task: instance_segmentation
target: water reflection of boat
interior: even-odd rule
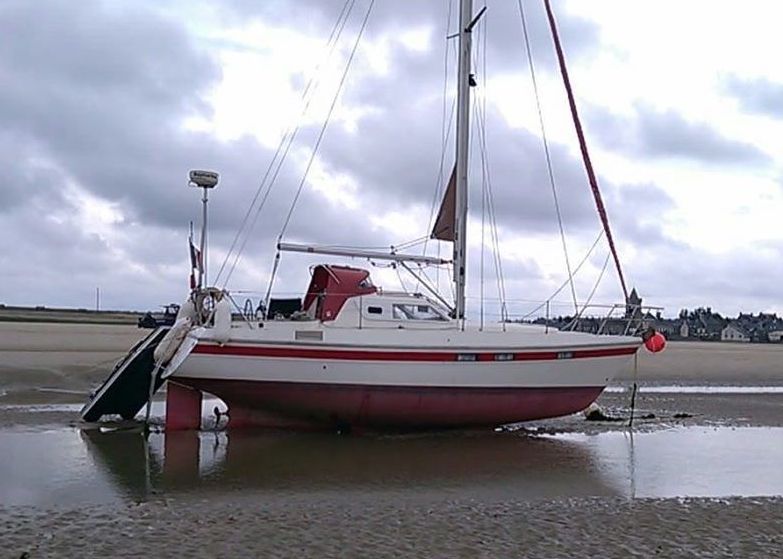
[[[162,458],[163,453],[155,451],[155,440],[148,441],[139,429],[105,431],[98,429],[79,431],[81,437],[87,446],[88,452],[99,469],[103,470],[107,477],[123,495],[136,499],[142,499],[149,495],[152,483],[161,475],[163,468]]]
[[[183,432],[152,435],[148,446],[141,434],[89,431],[82,435],[96,462],[104,465],[123,494],[135,497],[153,489],[157,492],[245,492],[303,494],[318,492],[362,493],[389,492],[414,498],[434,496],[513,500],[584,496],[616,495],[621,492],[605,480],[588,446],[571,441],[545,439],[517,433],[424,435],[388,437],[347,437],[274,433],[205,433]]]

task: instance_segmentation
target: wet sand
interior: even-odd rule
[[[300,502],[270,498],[258,500],[239,497],[230,499],[190,500],[171,499],[135,505],[36,510],[0,509],[0,557],[19,558],[26,551],[30,557],[234,557],[253,556],[276,557],[549,557],[659,557],[762,558],[779,557],[783,547],[783,504],[780,499],[672,500],[574,499],[559,501],[486,503],[457,500],[424,505],[351,498]]]
[[[341,437],[324,435],[180,433],[163,444],[161,433],[145,439],[139,431],[102,432],[97,430],[76,435],[47,431],[49,440],[68,439],[89,455],[88,465],[74,446],[54,462],[68,471],[53,487],[69,484],[67,473],[80,468],[94,476],[74,494],[62,491],[34,506],[0,506],[0,557],[48,557],[52,556],[121,557],[155,556],[396,557],[777,557],[783,550],[783,498],[755,496],[708,498],[646,498],[644,488],[675,495],[703,488],[702,477],[726,484],[724,472],[712,469],[714,442],[697,443],[688,450],[661,430],[637,436],[636,454],[630,437],[610,432],[610,447],[594,450],[595,435],[532,436],[524,433],[414,435],[387,437]],[[739,451],[733,468],[725,469],[736,479],[721,491],[748,491],[739,485],[759,487],[751,477],[760,473]],[[763,430],[730,430],[733,440],[764,436]],[[783,476],[774,463],[761,474],[779,478],[770,488],[783,488]],[[112,501],[91,503],[103,485]],[[619,442],[624,447],[619,454],[604,452]],[[690,481],[678,474],[690,468]],[[150,446],[153,450],[147,463],[143,458]],[[783,449],[768,461],[777,463]],[[44,486],[41,493],[58,493]],[[616,463],[624,456],[632,461]],[[694,435],[705,435],[702,427]]]

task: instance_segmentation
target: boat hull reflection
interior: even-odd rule
[[[347,437],[317,434],[293,434],[244,431],[238,433],[180,432],[152,435],[146,443],[142,434],[90,431],[82,435],[95,461],[109,470],[109,477],[119,484],[123,493],[130,495],[177,493],[248,492],[303,495],[322,492],[357,493],[392,492],[410,498],[479,498],[483,500],[532,499],[565,497],[618,495],[623,493],[604,478],[588,447],[574,442],[548,439],[517,433],[460,433],[375,437]]]

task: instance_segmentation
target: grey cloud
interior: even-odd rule
[[[331,171],[350,174],[359,185],[359,195],[369,207],[420,205],[430,207],[435,191],[445,183],[454,161],[453,144],[447,147],[442,184],[437,183],[441,150],[441,108],[439,99],[423,95],[397,94],[392,86],[401,79],[404,63],[397,74],[393,69],[387,76],[364,79],[354,94],[361,104],[371,104],[379,110],[360,119],[354,132],[337,126],[329,129],[320,155]],[[522,232],[556,232],[556,219],[544,154],[540,138],[525,129],[512,129],[496,111],[489,110],[487,116],[489,162],[495,202],[501,227]],[[591,230],[598,223],[582,163],[563,145],[552,143],[550,149],[562,213],[568,230],[572,232]],[[477,213],[481,205],[481,174],[478,139],[474,134],[472,172],[472,212]],[[617,188],[607,181],[601,181],[607,193]],[[658,190],[654,195],[660,200],[666,197]],[[412,237],[428,232],[423,228]],[[617,203],[625,203],[625,197],[620,197]],[[614,209],[610,203],[610,216]]]
[[[744,79],[734,75],[724,78],[723,83],[725,90],[739,101],[740,105],[745,111],[775,117],[783,117],[783,83],[773,82],[764,78],[750,79]]]
[[[198,195],[184,186],[188,168],[213,167],[222,172],[222,184],[212,200],[212,239],[227,246],[271,153],[249,137],[226,143],[182,128],[183,118],[207,111],[201,96],[221,78],[217,63],[197,48],[180,23],[138,6],[87,2],[19,2],[4,2],[0,9],[0,71],[5,86],[0,90],[0,158],[7,181],[1,190],[0,223],[3,268],[0,300],[36,303],[81,305],[86,285],[87,301],[97,282],[109,283],[124,295],[112,300],[118,306],[152,305],[164,292],[179,299],[186,280],[185,253],[184,239],[188,220],[199,215]],[[78,209],[62,193],[72,183],[99,198],[119,205],[127,219],[117,227],[125,237],[117,242],[126,250],[120,263],[104,239],[81,231],[74,217]],[[270,239],[272,227],[279,229],[279,221],[265,217],[254,234]],[[290,190],[298,173],[286,168],[281,178],[281,191]],[[318,208],[327,221],[338,223],[337,214],[327,203]],[[270,209],[278,217],[288,208],[285,195]],[[312,220],[299,227],[306,236]],[[250,243],[248,251],[260,248]]]
[[[257,18],[269,23],[286,25],[295,20],[299,28],[327,37],[335,21],[347,3],[342,0],[309,0],[258,2],[243,0],[231,0],[224,4],[220,13],[229,21],[243,21],[249,18]],[[458,1],[432,0],[417,2],[402,2],[378,0],[374,3],[366,34],[371,38],[378,33],[397,32],[424,25],[432,28],[435,46],[446,37],[447,19],[451,13],[449,33],[453,33],[457,23]],[[526,66],[522,29],[517,2],[490,2],[479,26],[486,24],[489,61],[493,71],[502,68],[518,70]],[[570,60],[589,54],[600,40],[597,24],[568,13],[555,3],[554,8],[562,43]],[[542,2],[523,2],[533,55],[543,70],[556,70],[553,46]],[[369,5],[367,0],[355,2],[349,26],[358,23]],[[482,47],[481,32],[477,27],[475,47],[477,53]],[[443,52],[441,46],[436,46],[435,60],[442,61]],[[440,78],[440,65],[429,66],[429,71]],[[474,10],[477,14],[483,4],[474,2]]]
[[[639,184],[626,184],[614,187],[608,190],[607,202],[610,222],[618,238],[625,242],[630,241],[646,250],[650,250],[656,247],[678,245],[679,241],[664,234],[661,225],[662,218],[669,211],[675,208],[674,202],[666,192],[658,186],[652,183],[641,183]]]
[[[779,286],[783,278],[780,268],[769,264],[783,259],[783,254],[778,246],[776,258],[746,250],[739,250],[720,255],[708,255],[693,247],[681,243],[668,246],[658,246],[652,254],[637,261],[634,267],[635,276],[643,280],[638,285],[646,303],[666,306],[665,316],[675,316],[680,308],[708,305],[722,314],[735,316],[740,312],[775,311],[770,302],[778,300]]]
[[[765,165],[770,163],[770,157],[751,144],[725,137],[707,123],[687,121],[681,114],[671,110],[661,112],[640,103],[636,108],[635,116],[628,118],[618,115],[605,108],[593,106],[587,110],[588,121],[595,137],[607,148],[634,155],[654,158],[677,159],[690,159],[711,164],[730,165],[752,164]]]
[[[140,203],[162,184],[149,174],[153,166],[162,164],[171,151],[170,145],[177,141],[182,118],[195,110],[203,110],[199,89],[205,86],[193,77],[213,82],[220,77],[215,63],[194,50],[183,30],[151,13],[131,9],[115,12],[96,2],[50,2],[43,11],[37,3],[13,2],[4,4],[0,16],[0,72],[9,77],[0,93],[0,113],[6,132],[29,144],[31,156],[49,160],[87,188],[110,199],[122,199]]]
[[[108,306],[142,308],[183,297],[187,271],[184,234],[188,220],[199,214],[198,196],[184,186],[188,168],[211,167],[221,171],[221,185],[211,197],[211,245],[215,247],[212,272],[219,252],[226,249],[272,154],[250,137],[223,143],[205,134],[182,129],[186,116],[210,114],[202,96],[221,78],[218,64],[178,21],[145,7],[91,1],[35,3],[11,0],[0,5],[0,122],[0,162],[8,179],[0,192],[0,301],[90,306],[95,286],[100,283]],[[319,158],[328,169],[349,175],[356,180],[361,211],[349,212],[307,186],[288,232],[289,240],[381,246],[427,233],[427,224],[412,232],[373,231],[366,216],[390,208],[429,207],[436,186],[440,145],[442,52],[436,45],[426,54],[395,47],[388,76],[367,76],[359,65],[344,93],[344,104],[374,107],[379,111],[360,118],[353,133],[335,123],[329,128]],[[500,228],[510,233],[556,234],[554,213],[539,137],[527,131],[511,129],[492,111],[488,116],[490,160]],[[663,235],[655,217],[670,210],[671,201],[654,185],[617,185],[602,180],[611,219],[622,239],[656,244],[656,254],[696,260]],[[261,289],[273,255],[273,244],[302,172],[295,162],[288,162],[248,244],[234,284]],[[598,224],[581,164],[564,145],[551,146],[568,233],[597,232]],[[68,181],[103,199],[119,204],[125,214],[118,254],[99,236],[81,231],[73,221],[48,219],[77,211],[61,190]],[[446,15],[443,3],[379,3],[367,33],[382,33],[424,20],[440,31]],[[516,12],[502,20],[492,6],[487,20],[490,30],[490,70],[512,68],[525,72]],[[334,15],[319,3],[260,3],[259,15],[276,24],[327,30]],[[568,58],[587,55],[597,39],[595,27],[558,13]],[[509,286],[531,296],[544,292],[545,274],[533,260],[505,267]],[[306,258],[287,254],[277,286],[286,292],[304,290]],[[543,67],[552,68],[551,48],[545,27],[530,13],[535,48]],[[634,148],[660,155],[673,152],[643,137]],[[685,144],[695,135],[692,126],[670,118]],[[649,136],[662,135],[662,131],[641,118],[633,125]],[[297,148],[302,154],[318,129],[303,130]],[[493,63],[504,37],[515,40],[519,51],[507,50]],[[650,273],[677,274],[661,261]],[[677,291],[662,281],[664,299]],[[480,183],[479,167],[473,164],[473,184]],[[480,205],[477,189],[471,202],[475,211]],[[714,157],[714,144],[700,159]],[[449,147],[446,175],[454,157]]]

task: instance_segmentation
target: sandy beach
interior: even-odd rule
[[[618,421],[587,422],[582,415],[525,424],[504,433],[460,433],[396,439],[383,436],[356,437],[207,433],[179,438],[159,432],[143,438],[136,424],[107,425],[106,431],[81,432],[76,411],[92,387],[102,381],[118,358],[147,331],[126,325],[0,323],[0,442],[5,452],[0,464],[0,558],[69,556],[92,557],[180,556],[361,557],[576,557],[771,557],[783,554],[783,478],[771,452],[783,446],[783,346],[686,342],[671,343],[663,354],[640,353],[635,418],[636,444],[628,429],[631,378],[621,379],[598,400],[603,410]]]
[[[135,343],[150,331],[131,325],[0,322],[0,403],[18,403],[79,402],[108,375],[114,365]]]

